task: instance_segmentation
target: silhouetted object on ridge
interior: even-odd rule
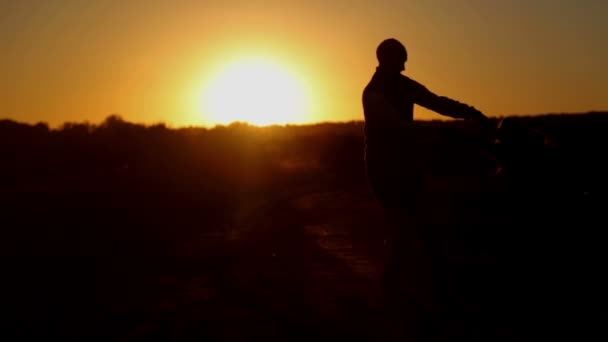
[[[404,46],[396,39],[387,39],[378,46],[376,53],[379,64],[372,78],[364,90],[362,98],[365,120],[365,157],[368,179],[376,196],[385,207],[403,206],[408,194],[414,194],[420,181],[412,158],[416,152],[413,143],[413,112],[415,103],[442,115],[454,118],[473,119],[484,121],[489,120],[475,108],[446,97],[436,95],[421,84],[401,74],[404,70],[408,55]]]
[[[390,233],[388,238],[389,258],[384,278],[385,291],[388,296],[387,304],[398,310],[405,306],[417,307],[412,315],[421,319],[424,315],[437,313],[438,303],[433,292],[433,281],[430,275],[430,256],[426,251],[423,228],[417,213],[425,203],[419,203],[424,193],[425,177],[423,169],[417,166],[417,159],[425,159],[421,154],[429,151],[418,151],[415,142],[416,128],[413,124],[413,111],[416,104],[451,118],[474,119],[487,123],[488,119],[475,108],[446,97],[436,95],[421,84],[406,76],[402,75],[408,56],[406,49],[398,40],[392,38],[382,41],[375,52],[379,63],[373,76],[363,91],[362,98],[365,121],[365,163],[368,182],[375,197],[393,216],[397,223],[394,231]],[[402,273],[407,273],[408,280],[405,285],[401,283]]]

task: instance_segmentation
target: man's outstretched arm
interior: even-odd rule
[[[422,85],[412,80],[414,89],[414,102],[426,108],[445,116],[456,118],[477,120],[485,122],[489,119],[486,116],[474,107],[465,104],[443,96],[439,96],[435,94]]]

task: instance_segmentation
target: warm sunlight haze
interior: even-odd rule
[[[201,93],[200,104],[202,119],[207,125],[226,124],[237,121],[258,125],[268,125],[306,122],[310,100],[297,76],[281,65],[262,57],[256,58],[244,58],[219,67],[215,75],[210,78]]]
[[[522,341],[535,340],[608,341],[608,282],[602,278],[608,259],[608,0],[0,0],[0,227],[2,332],[7,341],[99,341],[324,341]]]
[[[577,113],[608,110],[608,45],[604,43],[608,29],[608,1],[584,0],[577,1],[531,0],[493,1],[487,0],[453,1],[333,0],[296,0],[152,1],[0,0],[0,117],[31,123],[45,122],[54,128],[68,122],[100,123],[112,113],[135,123],[150,124],[162,122],[172,127],[211,126],[237,121],[260,125],[294,123],[343,122],[363,119],[361,92],[378,66],[374,50],[382,40],[393,36],[409,49],[405,74],[436,93],[474,106],[489,116],[532,115],[551,113]],[[415,119],[443,119],[440,115],[416,105]]]

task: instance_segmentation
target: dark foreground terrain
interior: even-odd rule
[[[380,281],[385,251],[384,239],[391,223],[367,189],[363,164],[362,123],[324,124],[314,126],[257,128],[239,124],[211,129],[169,129],[161,125],[143,127],[110,116],[102,125],[68,124],[56,131],[43,124],[32,126],[0,120],[0,223],[2,336],[58,338],[62,340],[188,340],[211,341],[255,340],[308,341],[315,339],[393,340],[405,337],[406,315],[383,310]],[[429,248],[432,252],[437,293],[444,308],[419,340],[539,341],[557,337],[580,340],[603,340],[608,322],[606,293],[606,164],[608,113],[515,118],[517,125],[542,131],[547,138],[539,144],[510,132],[501,151],[491,141],[495,138],[469,122],[420,122],[419,144],[430,179],[425,196]]]

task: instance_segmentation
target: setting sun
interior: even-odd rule
[[[215,75],[210,78],[201,95],[200,104],[201,114],[206,122],[217,124],[226,124],[237,121],[246,122],[256,125],[266,125],[304,122],[308,113],[309,99],[297,77],[281,65],[261,58],[250,58],[236,61],[220,67]]]

